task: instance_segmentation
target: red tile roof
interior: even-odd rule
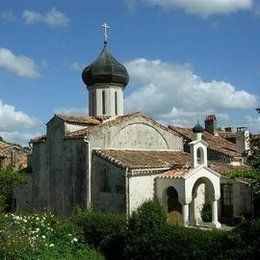
[[[97,125],[101,123],[102,123],[105,118],[103,117],[89,117],[77,116],[63,115],[59,114],[55,114],[54,117],[58,118],[64,121],[64,122],[73,123],[86,124]]]
[[[237,152],[235,144],[219,136],[216,136],[209,133],[205,131],[202,136],[203,140],[204,140],[209,144],[208,149],[221,153],[229,157],[239,157],[243,156],[241,154]],[[180,135],[184,138],[190,140],[188,141],[194,140],[195,136],[191,129],[190,128],[186,128],[174,126],[169,126],[169,130],[170,129],[174,132]]]
[[[97,125],[91,126],[81,129],[77,131],[67,133],[66,136],[68,138],[78,137],[82,137],[91,132],[95,132],[104,130],[116,125],[129,121],[135,118],[141,117],[144,118],[149,121],[161,128],[172,133],[168,128],[155,121],[148,116],[141,113],[141,112],[138,112],[130,114],[121,116],[119,116],[114,118],[108,119],[104,121]]]
[[[132,169],[149,168],[171,168],[179,166],[183,166],[189,163],[189,154],[181,151],[177,151],[163,150],[159,151],[151,150],[123,150],[103,149],[94,150],[94,152],[100,157],[122,168],[126,168],[128,167]]]

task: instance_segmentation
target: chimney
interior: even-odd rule
[[[209,114],[211,115],[206,116],[206,118],[204,122],[205,122],[205,130],[210,133],[214,135],[218,134],[217,133],[217,123],[216,116],[213,114]]]
[[[236,147],[237,151],[243,154],[244,153],[248,154],[250,151],[250,133],[247,129],[246,127],[239,127],[237,128],[236,137]]]

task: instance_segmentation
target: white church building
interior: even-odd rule
[[[230,198],[224,186],[222,193],[221,185],[228,185],[223,176],[214,168],[214,164],[208,162],[207,153],[208,144],[204,141],[203,134],[204,129],[198,124],[193,128],[193,137],[189,145],[190,153],[184,152],[184,138],[171,129],[160,124],[149,117],[139,112],[125,115],[123,110],[124,104],[123,92],[129,81],[127,69],[113,57],[107,47],[107,42],[105,38],[103,50],[97,59],[83,70],[82,78],[87,87],[89,95],[89,116],[81,117],[62,115],[55,115],[47,124],[47,131],[46,135],[31,140],[32,153],[30,157],[31,173],[31,186],[27,193],[17,195],[17,210],[27,210],[41,211],[48,209],[58,214],[67,215],[71,213],[75,207],[92,208],[105,212],[124,214],[129,214],[144,202],[153,199],[157,200],[165,207],[170,222],[182,224],[186,226],[202,224],[201,212],[205,203],[211,205],[212,215],[212,226],[217,228],[221,226],[218,220],[222,213],[222,203],[230,203]],[[231,194],[235,197],[239,196],[247,201],[250,191],[249,187],[245,184],[238,188],[231,188]],[[250,211],[247,204],[234,199],[232,202],[234,207],[232,214]],[[233,167],[231,159],[223,164]],[[236,153],[236,157],[242,156]]]

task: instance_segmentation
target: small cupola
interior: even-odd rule
[[[207,148],[208,144],[203,140],[202,139],[202,135],[204,131],[204,129],[198,122],[192,129],[193,133],[196,135],[195,140],[189,143],[190,149],[191,163],[191,167],[194,168],[201,165],[206,166],[207,166]]]
[[[107,33],[107,29],[110,28],[105,22],[102,26],[104,30],[104,46],[102,51],[98,58],[91,64],[84,69],[82,73],[82,79],[88,89],[89,93],[89,116],[108,116],[113,117],[123,115],[123,92],[125,88],[129,81],[129,76],[127,71],[124,65],[117,61],[112,55],[108,49]]]

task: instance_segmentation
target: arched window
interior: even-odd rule
[[[105,115],[106,113],[105,104],[106,106],[105,101],[105,91],[102,91],[102,114]]]
[[[200,146],[197,150],[197,163],[199,164],[203,164],[204,162],[204,152],[202,148]]]
[[[115,92],[115,115],[119,114],[118,113],[118,103],[117,96],[117,92]]]
[[[102,181],[101,184],[101,192],[107,192],[107,193],[111,192],[111,188],[110,186],[109,179],[108,170],[105,168],[103,168],[101,174]]]

